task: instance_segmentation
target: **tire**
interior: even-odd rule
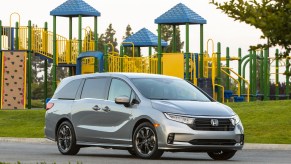
[[[144,159],[157,159],[161,157],[164,151],[162,150],[158,150],[158,140],[156,132],[154,127],[151,123],[147,122],[143,122],[145,123],[141,123],[135,130],[133,136],[133,149],[137,157]]]
[[[77,144],[76,146],[76,139],[74,129],[71,123],[67,121],[63,121],[58,128],[57,133],[57,139],[56,137],[58,149],[59,150],[61,154],[66,155],[75,155],[79,152],[80,148]]]
[[[230,151],[225,151],[211,152],[207,152],[207,153],[212,159],[217,160],[226,160],[230,159],[235,155],[236,151],[237,150],[234,150]]]
[[[128,151],[132,156],[136,156],[136,153],[133,148],[129,148]]]

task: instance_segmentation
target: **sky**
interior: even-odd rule
[[[215,51],[217,42],[221,42],[222,52],[222,56],[225,56],[225,51],[226,47],[229,47],[231,56],[237,56],[238,47],[242,49],[243,56],[248,54],[248,49],[250,45],[255,45],[259,43],[266,43],[266,40],[260,39],[261,31],[242,22],[235,21],[219,10],[207,0],[83,0],[101,13],[101,15],[98,19],[98,33],[104,33],[110,22],[116,31],[116,37],[119,44],[123,41],[122,37],[124,36],[126,27],[129,23],[134,33],[145,27],[156,35],[157,26],[154,22],[155,19],[179,3],[182,3],[207,20],[207,24],[204,27],[204,49],[206,49],[208,39],[212,39],[215,43]],[[20,26],[27,26],[29,20],[39,27],[43,27],[46,21],[48,24],[48,30],[52,32],[53,22],[53,17],[49,15],[51,11],[66,1],[67,0],[5,0],[5,2],[0,5],[0,18],[3,26],[10,26],[10,21],[13,27],[19,19],[18,14],[11,14],[15,12],[20,15]],[[190,52],[196,53],[200,51],[199,38],[200,33],[199,29],[199,25],[190,25]],[[69,36],[68,18],[57,17],[57,34],[67,37]],[[92,17],[88,18],[83,18],[82,27],[85,28],[89,26],[92,30],[94,26]],[[78,37],[78,22],[77,18],[73,18],[73,37]],[[185,26],[180,26],[182,40],[185,40]],[[236,69],[237,65],[236,61],[231,62],[231,67]],[[270,49],[270,56],[274,56],[274,49]],[[285,76],[280,75],[280,81],[284,81]],[[272,66],[271,72],[275,72],[275,70]],[[212,45],[209,43],[209,52]],[[280,73],[284,71],[284,69],[280,69]],[[270,79],[274,79],[273,75]]]

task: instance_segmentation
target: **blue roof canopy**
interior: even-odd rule
[[[101,13],[82,0],[67,0],[67,1],[60,5],[50,12],[50,15],[56,16],[71,17],[77,17],[80,15],[84,17],[95,16],[100,16],[101,14]]]
[[[183,4],[181,3],[178,4],[163,14],[157,18],[155,19],[155,23],[158,24],[175,24],[180,25],[188,23],[191,24],[206,24],[206,20],[199,15]]]
[[[134,34],[126,38],[123,42],[131,42],[133,43],[135,47],[157,47],[158,45],[158,37],[150,31],[148,29],[144,28]],[[161,44],[163,47],[167,46],[167,42],[163,40],[162,39]],[[124,47],[129,47],[133,45],[126,43],[122,43]]]

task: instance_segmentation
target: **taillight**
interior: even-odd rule
[[[46,104],[46,110],[47,110],[51,109],[54,105],[55,104],[50,102]]]

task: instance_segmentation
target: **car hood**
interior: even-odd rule
[[[153,108],[154,108],[162,112],[165,112],[174,113],[186,115],[201,116],[231,116],[235,115],[235,114],[231,108],[225,105],[218,102],[211,102],[191,101],[176,101],[170,100],[172,101],[164,100],[151,100]]]

